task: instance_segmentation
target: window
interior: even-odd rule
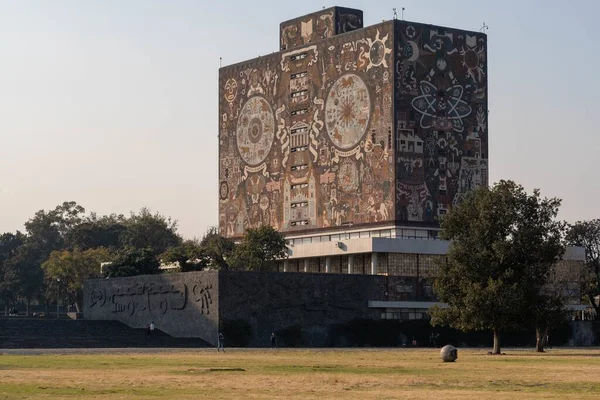
[[[297,226],[302,226],[309,225],[309,221],[307,220],[302,220],[300,221],[292,221],[290,225],[294,227]],[[303,239],[303,243],[307,243],[304,241]],[[309,239],[310,241],[310,238]]]
[[[308,207],[308,202],[306,201],[304,202],[292,203],[291,206],[291,208],[304,207]]]
[[[306,114],[308,111],[308,109],[306,108],[302,109],[300,109],[292,111],[291,110],[291,115],[293,116]]]
[[[302,127],[300,128],[296,128],[291,130],[291,134],[299,134],[308,132],[308,127]]]
[[[291,75],[291,79],[301,78],[306,76],[309,74],[305,71],[303,72],[295,73]]]
[[[292,185],[291,188],[292,190],[306,188],[308,187],[308,184],[304,183],[305,184],[300,184]]]
[[[301,60],[307,57],[307,53],[306,52],[291,56],[291,61],[294,61]]]
[[[301,147],[296,147],[291,149],[291,151],[292,153],[300,151],[304,151],[308,149],[308,146],[299,146]]]
[[[294,98],[302,97],[302,96],[306,95],[308,91],[306,90],[299,90],[301,91],[296,91],[291,93],[291,97]]]

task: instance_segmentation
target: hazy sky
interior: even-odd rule
[[[208,226],[218,224],[217,207],[217,81],[220,56],[226,65],[278,50],[279,22],[334,5],[362,8],[366,26],[392,18],[392,8],[406,7],[405,19],[478,31],[484,21],[488,26],[489,76],[490,180],[514,179],[529,190],[539,186],[543,195],[563,198],[561,217],[569,221],[599,217],[600,184],[593,170],[600,160],[600,129],[593,118],[600,116],[600,31],[597,27],[600,1],[487,1],[407,0],[347,1],[334,4],[320,1],[213,1],[93,0],[50,1],[0,0],[0,232],[18,230],[38,209],[50,209],[70,199],[97,213],[127,213],[145,206],[179,220],[180,231],[185,237],[201,236]]]

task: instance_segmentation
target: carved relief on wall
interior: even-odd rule
[[[190,286],[186,283],[164,284],[160,285],[152,283],[148,284],[140,284],[107,290],[106,288],[95,289],[90,292],[89,305],[90,309],[110,307],[112,314],[141,315],[148,315],[165,314],[185,309],[191,306],[195,307],[201,314],[209,314],[213,308],[212,285],[196,282]]]

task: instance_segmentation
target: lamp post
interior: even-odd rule
[[[59,305],[60,287],[60,278],[57,278],[57,290],[56,307],[56,319],[59,319]]]

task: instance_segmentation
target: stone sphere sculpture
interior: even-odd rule
[[[457,352],[457,348],[451,345],[446,345],[441,349],[440,353],[441,359],[445,362],[455,362],[458,357]]]

